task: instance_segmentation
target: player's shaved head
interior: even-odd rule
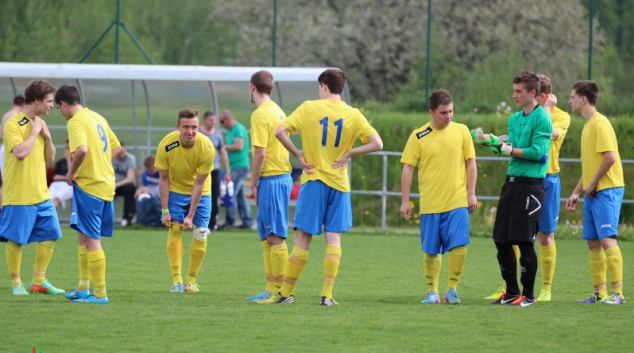
[[[447,90],[443,89],[435,90],[428,99],[428,105],[430,110],[436,111],[440,105],[447,105],[453,102],[451,96]]]
[[[12,104],[15,106],[22,106],[25,104],[25,100],[24,96],[20,95],[18,95],[14,97]]]
[[[32,81],[28,84],[25,90],[25,104],[29,104],[33,103],[37,100],[43,101],[46,96],[55,92],[55,89],[46,81],[40,78],[40,79]]]
[[[272,92],[274,81],[272,74],[264,69],[253,74],[249,82],[254,85],[258,93],[267,94],[268,96]]]
[[[541,74],[536,74],[539,79],[540,84],[540,88],[539,92],[540,94],[542,93],[548,95],[552,93],[552,84],[550,79],[546,76]]]
[[[180,120],[183,119],[189,119],[198,118],[198,111],[194,109],[187,108],[182,110],[178,113],[178,121],[180,124]]]
[[[540,81],[537,75],[533,72],[528,70],[520,73],[515,76],[512,82],[515,84],[523,83],[526,90],[529,94],[532,90],[535,90],[535,98],[540,92]]]
[[[57,91],[55,95],[55,102],[58,106],[61,102],[65,102],[66,104],[71,105],[81,104],[81,99],[80,92],[78,88],[72,85],[65,84],[60,87]]]
[[[595,81],[583,80],[582,81],[578,81],[573,84],[572,88],[578,96],[586,97],[591,106],[595,106],[599,98],[599,88]]]
[[[318,78],[318,82],[327,86],[330,93],[333,94],[341,94],[346,84],[346,77],[345,73],[341,70],[335,69],[328,69],[322,72]]]

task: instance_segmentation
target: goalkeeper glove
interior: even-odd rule
[[[500,140],[506,141],[506,137],[502,140],[502,136],[498,137],[492,134],[484,134],[482,128],[478,128],[471,131],[472,138],[474,142],[483,146],[488,147],[494,153],[498,155],[511,155],[512,149],[512,145],[509,143],[503,142]]]

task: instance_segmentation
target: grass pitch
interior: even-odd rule
[[[630,335],[634,302],[619,306],[574,304],[574,300],[582,298],[592,290],[588,266],[588,252],[584,241],[562,240],[557,242],[558,252],[553,301],[526,308],[490,305],[483,298],[502,284],[491,239],[474,238],[469,248],[466,267],[458,289],[463,305],[420,305],[426,293],[420,242],[416,235],[344,234],[342,261],[334,292],[340,306],[319,307],[324,251],[323,237],[315,238],[307,265],[295,292],[296,303],[292,305],[259,305],[246,302],[245,297],[258,293],[264,288],[262,248],[255,232],[220,232],[211,235],[206,258],[199,275],[200,293],[169,294],[171,277],[166,254],[166,231],[117,228],[114,239],[103,240],[107,258],[107,283],[110,305],[73,304],[61,296],[30,295],[25,297],[12,297],[5,260],[0,261],[0,305],[3,309],[0,318],[0,352],[29,352],[36,346],[43,352],[145,352],[292,351],[303,352],[334,351],[383,352],[387,351],[466,352],[536,351],[553,352],[594,352],[605,349],[615,352],[633,351]],[[77,283],[77,243],[75,233],[66,227],[48,270],[48,277],[54,285],[70,291]],[[630,285],[634,280],[631,262],[634,246],[631,242],[621,242],[625,268],[625,298],[633,298]],[[24,249],[22,279],[30,282],[35,247],[34,243]],[[439,291],[445,291],[447,260],[445,255]],[[192,232],[185,232],[185,251],[189,246]],[[187,270],[188,258],[185,254],[183,271]]]

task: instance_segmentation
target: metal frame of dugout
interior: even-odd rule
[[[80,91],[83,105],[87,105],[82,79],[113,80],[126,80],[131,82],[131,93],[133,126],[112,126],[112,130],[134,130],[134,149],[145,149],[147,154],[152,150],[151,132],[159,130],[172,131],[171,128],[152,127],[152,114],[147,81],[189,81],[208,82],[212,110],[218,113],[218,101],[214,82],[249,82],[252,74],[260,70],[268,70],[275,79],[275,88],[280,105],[283,110],[283,95],[279,82],[316,82],[319,75],[328,68],[322,67],[233,67],[150,65],[138,65],[47,63],[22,63],[0,62],[0,77],[10,79],[14,96],[18,94],[15,78],[50,78],[75,80]],[[140,146],[137,137],[139,128],[137,122],[135,81],[141,81],[144,93],[147,110],[146,142],[145,146]],[[350,104],[350,95],[347,84],[343,92],[346,101]],[[65,129],[65,126],[49,126],[53,129]]]

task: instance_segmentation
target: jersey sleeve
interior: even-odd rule
[[[298,131],[302,129],[306,108],[307,103],[306,102],[301,105],[289,116],[283,120],[282,125],[286,127],[289,131],[291,135]]]
[[[16,146],[22,143],[24,140],[18,124],[13,121],[7,121],[3,127],[3,131],[5,147],[9,152]]]
[[[219,134],[220,138],[218,140],[218,147],[216,148],[220,149],[225,147],[224,137],[223,137],[221,133],[217,132]]]
[[[206,143],[204,148],[200,150],[202,151],[200,158],[200,162],[197,169],[199,174],[210,174],[213,169],[213,164],[215,157],[215,150],[210,140],[207,140],[208,143]]]
[[[73,153],[81,146],[88,146],[87,135],[82,124],[78,121],[72,119],[68,121],[67,127],[68,131],[69,143],[70,152]]]
[[[416,167],[420,159],[420,147],[415,133],[412,133],[409,138],[404,149],[401,159],[401,163],[410,165]]]
[[[169,170],[169,162],[167,154],[165,147],[167,144],[164,138],[159,144],[157,148],[157,151],[155,163],[155,167],[160,170]]]
[[[474,145],[470,132],[466,126],[462,129],[463,131],[463,150],[464,160],[475,159],[476,157]]]
[[[142,186],[147,187],[150,185],[148,179],[148,173],[146,169],[142,174]]]
[[[357,136],[363,143],[367,143],[369,141],[368,137],[374,134],[378,134],[378,132],[372,127],[364,116],[359,112],[358,114],[358,118],[357,123],[358,124],[357,131]]]
[[[127,154],[127,163],[126,161],[127,166],[127,170],[129,170],[131,169],[136,171],[136,158],[135,156],[131,154]]]
[[[617,142],[612,136],[612,127],[608,122],[603,120],[599,120],[595,125],[596,148],[595,153],[602,153],[606,152],[617,151]]]
[[[251,118],[251,142],[254,147],[258,147],[265,148],[268,146],[269,134],[268,128],[269,128],[268,124],[264,116],[260,113],[254,112]]]
[[[109,126],[108,127],[108,138],[110,146],[110,150],[113,150],[120,146],[120,142],[117,137]]]

